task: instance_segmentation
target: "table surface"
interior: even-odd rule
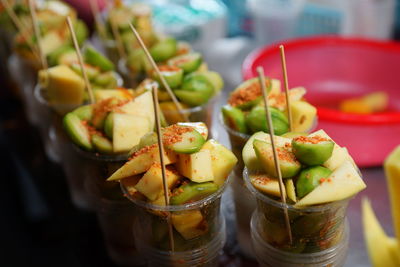
[[[0,220],[1,235],[7,245],[6,250],[0,252],[0,266],[17,266],[45,264],[53,264],[57,260],[57,266],[114,266],[107,256],[102,240],[99,227],[94,214],[83,212],[74,208],[70,202],[64,178],[58,166],[48,161],[44,154],[38,133],[28,125],[23,115],[21,104],[11,92],[0,91],[0,149],[7,152],[0,154],[0,165],[3,174],[0,180],[0,209],[3,213],[5,220]],[[370,266],[363,239],[360,206],[361,197],[367,197],[371,200],[378,218],[389,235],[393,235],[390,209],[385,178],[382,168],[361,169],[365,181],[368,188],[356,196],[350,203],[347,212],[350,225],[350,248],[348,258],[345,266]],[[224,253],[221,257],[221,266],[256,266],[255,262],[241,257],[235,237],[234,222],[228,217],[228,240]],[[213,132],[214,138],[229,146],[227,135],[219,123],[216,116],[214,116]],[[227,190],[224,199],[224,207],[232,213],[231,191]],[[222,103],[222,99],[213,110],[217,112]],[[234,88],[228,82],[225,88]],[[226,90],[222,98],[226,97]]]

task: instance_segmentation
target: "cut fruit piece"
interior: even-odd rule
[[[216,141],[210,138],[203,146],[200,150],[209,150],[211,155],[212,170],[214,178],[214,183],[219,186],[222,186],[225,182],[234,167],[238,161],[235,155],[228,149]]]
[[[197,201],[202,199],[216,192],[219,188],[216,184],[212,182],[198,183],[190,182],[177,187],[174,191],[170,200],[171,205],[179,205],[183,204]]]
[[[173,38],[167,38],[165,39],[160,41],[150,48],[150,53],[153,58],[156,62],[161,62],[169,59],[176,55],[177,51],[177,41]]]
[[[75,52],[74,48],[69,44],[65,45],[64,45],[58,48],[51,53],[47,55],[48,59],[48,63],[50,66],[54,66],[59,64],[60,63],[59,59],[62,55],[72,53],[70,52]]]
[[[153,201],[160,197],[159,196],[164,194],[163,184],[163,180],[161,166],[159,163],[153,163],[148,171],[147,171],[136,185],[135,188],[141,193],[146,196],[149,200]],[[165,176],[166,174],[166,180],[168,188],[171,189],[176,183],[179,180],[180,176],[176,171],[167,166]]]
[[[183,76],[183,70],[177,67],[173,66],[161,65],[163,66],[159,66],[159,69],[161,74],[171,89],[177,88],[178,87],[182,84]],[[153,70],[152,74],[151,75],[155,81],[156,80],[161,86],[163,84],[162,83],[159,76],[156,71]]]
[[[137,116],[146,117],[150,123],[149,126],[150,130],[154,129],[155,125],[155,119],[152,94],[150,91],[147,91],[137,97],[131,101],[121,106],[117,109],[119,113],[124,113]]]
[[[230,95],[228,102],[231,106],[239,108],[243,110],[248,110],[260,103],[262,99],[262,92],[260,86],[260,82],[258,77],[247,80],[239,85]],[[271,84],[272,86],[271,80],[267,77],[265,77],[265,81],[267,92],[271,91]]]
[[[205,78],[213,85],[215,94],[216,93],[219,92],[224,88],[224,81],[220,74],[214,71],[204,71],[200,73],[197,72],[197,75],[198,74]]]
[[[90,139],[90,135],[88,130],[86,126],[85,127],[84,122],[79,119],[78,116],[72,113],[68,113],[64,118],[63,120],[63,124],[65,129],[67,133],[75,144],[80,147],[86,150],[91,151],[93,148],[93,146]]]
[[[300,132],[306,132],[310,131],[312,127],[313,127],[316,120],[317,113],[317,109],[313,106],[307,102],[303,101],[293,101],[295,102],[291,102],[292,120],[293,126],[293,131]]]
[[[205,142],[205,140],[201,134],[191,127],[181,126],[177,125],[173,125],[163,129],[163,142],[166,147],[178,153],[191,154],[199,151]]]
[[[132,90],[128,90],[123,88],[120,88],[116,89],[104,89],[94,90],[94,95],[96,102],[99,102],[104,100],[108,98],[114,98],[120,100],[128,100],[133,99],[133,94]]]
[[[120,153],[127,152],[139,143],[141,137],[147,133],[153,130],[150,125],[148,118],[144,117],[127,114],[115,113],[114,111],[113,118],[113,148],[115,153]]]
[[[184,176],[190,179],[191,181],[200,183],[203,182],[213,181],[214,177],[212,167],[212,161],[211,154],[209,150],[202,150],[192,154],[179,154],[178,161],[176,165],[179,172]]]
[[[78,105],[82,104],[84,100],[85,84],[84,80],[67,66],[63,65],[59,65],[48,69],[39,71],[39,82],[43,88],[46,88],[47,95],[50,103],[55,104]]]
[[[268,121],[267,123],[265,108],[262,106],[255,106],[246,117],[246,123],[252,132],[256,132],[260,131],[269,132]],[[271,117],[275,135],[281,135],[289,131],[289,123],[287,118],[284,113],[275,108],[269,107]]]
[[[386,178],[390,199],[392,215],[394,228],[397,241],[400,245],[400,145],[395,149],[394,149],[386,159],[384,163],[384,167]],[[400,258],[400,246],[398,251]]]
[[[371,263],[374,267],[393,267],[400,266],[400,255],[399,250],[400,248],[398,242],[393,238],[388,237],[377,219],[375,214],[368,199],[362,199],[362,219],[364,232],[364,236],[369,256]]]
[[[128,161],[108,178],[107,181],[118,180],[134,175],[140,174],[147,171],[155,162],[159,163],[160,161],[158,144],[155,144],[150,146],[145,147],[134,153]],[[165,149],[164,152],[164,164],[166,165],[177,162],[177,155],[173,152],[169,150]]]
[[[277,146],[276,148],[279,161],[279,167],[281,171],[282,178],[287,178],[295,176],[299,172],[301,168],[301,164],[297,161],[289,146]],[[272,145],[266,142],[258,140],[254,140],[253,145],[258,159],[261,163],[264,169],[267,174],[274,177],[278,177],[275,167],[275,163],[274,161]]]
[[[91,136],[91,140],[93,145],[96,150],[97,151],[104,154],[109,154],[113,153],[113,145],[110,140],[109,140],[105,137],[104,137],[99,134],[94,134]]]
[[[90,121],[93,115],[93,106],[91,105],[84,105],[72,111],[72,113],[76,115],[80,120],[89,121]]]
[[[229,105],[226,105],[221,108],[224,119],[224,122],[227,126],[236,131],[243,133],[247,133],[247,127],[244,112],[238,108],[233,107]]]
[[[331,157],[334,147],[335,143],[331,140],[323,137],[317,136],[307,137],[301,136],[293,139],[292,144],[293,152],[298,160],[302,163],[311,166],[320,165],[327,161]]]
[[[110,71],[115,69],[115,67],[113,63],[103,55],[91,46],[87,46],[84,51],[83,56],[84,58],[84,62],[91,65],[99,67],[102,71]]]
[[[165,117],[165,118],[169,124],[174,124],[179,122],[184,121],[184,119],[177,109],[174,103],[172,102],[162,102],[159,104],[162,112]],[[183,103],[180,103],[183,111],[188,117],[191,113],[187,110],[191,107]]]
[[[115,114],[112,112],[110,112],[107,116],[104,123],[104,132],[108,138],[109,137],[111,139],[113,138],[114,120],[113,115]]]
[[[285,179],[285,187],[287,194],[288,198],[295,203],[297,202],[297,200],[295,188],[293,180],[293,179],[288,178],[290,179]]]
[[[200,53],[188,53],[190,54],[186,54],[178,56],[177,56],[168,60],[168,64],[171,66],[175,66],[181,69],[186,73],[184,74],[190,73],[197,70],[201,64],[202,62],[202,57]]]
[[[103,130],[104,128],[105,119],[110,112],[109,111],[113,109],[118,102],[118,99],[109,98],[102,101],[93,104],[93,115],[90,122],[95,128],[99,130]]]
[[[93,82],[94,85],[98,87],[107,89],[108,88],[114,88],[118,86],[118,83],[116,75],[113,71],[107,71],[109,72],[105,72],[101,73],[94,77]]]
[[[77,41],[79,45],[80,47],[88,37],[89,33],[89,31],[84,21],[77,19],[74,24],[74,29]]]
[[[134,196],[138,192],[136,188],[135,187],[138,182],[139,182],[142,177],[141,175],[137,175],[135,176],[127,177],[127,178],[120,180],[120,182],[125,189],[126,189],[129,194],[129,195]]]
[[[304,136],[304,137],[308,136],[308,133],[294,132],[288,132],[286,133],[285,133],[282,135],[281,136],[286,138],[293,139],[297,137],[299,137]]]
[[[207,140],[208,136],[208,130],[207,125],[203,122],[178,122],[177,125],[180,126],[189,127],[193,128],[202,135],[205,140]]]
[[[301,207],[326,203],[330,202],[339,201],[350,197],[356,194],[362,190],[366,188],[366,186],[364,182],[350,161],[347,160],[332,173],[330,177],[323,182],[317,187],[312,191],[295,204],[296,207]]]
[[[274,178],[265,174],[251,174],[250,177],[250,181],[255,188],[260,191],[269,195],[271,195],[279,197],[281,196],[280,194],[279,181],[277,178]],[[284,187],[282,188],[283,190],[284,196],[286,199],[286,191]]]
[[[325,162],[322,165],[326,167],[333,171],[340,166],[348,159],[348,155],[347,151],[335,143],[332,153],[331,157]],[[319,130],[307,136],[310,137],[319,136],[323,138],[334,141],[333,140],[333,139],[328,136],[324,130]]]
[[[71,65],[79,61],[78,56],[75,51],[74,48],[73,50],[62,54],[58,59],[58,61],[56,65],[64,65],[73,66]],[[79,72],[78,74],[80,74]]]
[[[204,104],[209,100],[210,96],[201,92],[197,91],[196,91],[175,90],[174,89],[174,94],[176,95],[179,100],[188,105],[193,107],[202,105],[203,104]]]
[[[300,199],[315,189],[321,183],[325,182],[326,179],[328,183],[329,182],[329,178],[332,173],[332,171],[327,168],[320,166],[316,166],[312,167],[309,167],[302,170],[299,175],[296,182],[297,195]]]
[[[243,147],[242,154],[243,161],[246,167],[251,171],[262,171],[264,170],[261,163],[259,161],[255,152],[253,145],[253,141],[255,140],[259,140],[264,141],[269,143],[271,141],[270,136],[269,134],[262,132],[258,132],[254,134],[253,134]],[[278,136],[274,136],[274,140],[276,144],[277,147],[281,147],[291,143],[291,139],[285,138]]]
[[[50,32],[49,32],[41,38],[40,43],[41,51],[44,55],[48,55],[53,52],[58,48],[63,45],[64,41],[60,35],[57,31],[52,31]]]
[[[91,81],[97,76],[100,74],[100,70],[96,67],[94,67],[90,65],[85,64],[84,67],[85,70],[88,78]],[[70,68],[80,76],[83,77],[82,70],[80,64],[73,62],[70,66]]]
[[[150,146],[154,144],[157,144],[158,142],[157,134],[154,132],[149,132],[140,138],[139,144],[133,148],[130,152],[132,154],[137,151],[147,146]]]
[[[202,214],[199,210],[188,210],[190,211],[177,212],[173,213],[171,217],[174,228],[181,234],[183,238],[187,240],[195,238],[207,233],[208,229],[207,223],[204,218]]]

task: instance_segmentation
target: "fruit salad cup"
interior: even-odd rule
[[[240,160],[235,170],[235,176],[232,184],[237,217],[238,230],[237,235],[238,241],[243,253],[249,257],[254,257],[251,246],[250,231],[249,225],[252,212],[256,207],[256,203],[254,198],[247,189],[242,178],[242,174],[244,166],[242,159],[242,151],[245,144],[253,133],[260,131],[268,132],[264,103],[262,100],[262,94],[258,78],[254,78],[244,82],[231,93],[227,103],[221,110],[220,121],[228,133],[232,150]],[[266,85],[274,130],[277,135],[290,135],[287,114],[286,98],[285,94],[281,89],[281,84],[279,80],[266,77]],[[289,90],[289,96],[291,100],[293,128],[294,132],[306,132],[311,130],[315,123],[316,119],[316,108],[312,106],[307,102],[303,98],[306,92],[305,88],[300,87]]]
[[[134,3],[129,5],[125,5],[121,2],[118,2],[108,10],[102,13],[100,18],[103,22],[105,27],[97,28],[97,37],[100,41],[108,57],[115,63],[116,65],[121,58],[117,46],[116,39],[112,27],[112,22],[121,39],[123,49],[128,54],[134,49],[140,46],[130,28],[129,23],[133,24],[141,36],[146,45],[151,45],[158,39],[153,29],[151,15],[152,17],[152,11],[150,7],[143,3]],[[129,86],[133,86],[130,83]]]
[[[80,207],[90,207],[87,194],[84,187],[84,179],[103,179],[109,175],[109,171],[115,165],[121,165],[129,156],[129,151],[138,144],[141,137],[147,133],[153,131],[155,122],[152,96],[150,91],[143,92],[139,95],[130,94],[128,90],[121,90],[99,90],[98,92],[106,93],[105,97],[94,104],[82,106],[68,113],[63,120],[64,129],[72,142],[68,142],[63,150],[62,162],[70,188],[71,194],[75,204]]]
[[[251,223],[252,242],[257,259],[262,266],[275,266],[278,261],[280,266],[326,266],[330,264],[337,266],[342,266],[347,255],[348,241],[348,227],[346,223],[346,211],[349,199],[366,187],[351,157],[345,149],[337,145],[322,129],[309,135],[301,135],[291,138],[275,136],[279,166],[284,182],[282,190],[287,203],[280,202],[280,192],[269,134],[261,132],[254,134],[245,145],[243,153],[245,166],[243,177],[247,187],[257,201],[257,208],[254,212]],[[291,243],[286,226],[284,213],[287,209],[292,238]]]
[[[212,124],[212,113],[213,107],[225,83],[217,72],[207,70],[207,66],[204,62],[201,54],[191,51],[187,44],[177,42],[174,38],[167,37],[159,41],[148,49],[158,66],[161,73],[177,98],[180,102],[182,107],[182,113],[191,121],[204,121],[211,130]],[[122,60],[120,66],[126,73],[124,74],[130,78],[129,83],[134,83],[138,77],[148,77],[154,80],[159,84],[162,85],[156,73],[151,67],[145,55],[141,49],[137,49],[128,56],[125,67]],[[166,90],[161,85],[158,96],[161,109],[168,124],[172,124],[185,120],[176,107]]]
[[[233,153],[217,142],[211,139],[206,141],[208,130],[203,123],[174,124],[163,129],[164,161],[166,165],[166,180],[169,193],[169,205],[166,205],[163,187],[163,181],[157,139],[154,134],[143,137],[139,146],[128,162],[107,179],[111,181],[119,180],[124,193],[133,203],[137,210],[137,216],[134,222],[134,237],[138,248],[145,256],[150,266],[218,266],[218,257],[225,241],[225,223],[220,211],[220,204],[221,196],[228,182],[228,177],[237,160]],[[170,247],[173,240],[174,249]],[[168,223],[172,223],[170,229]]]
[[[77,19],[75,10],[66,4],[60,1],[46,1],[48,2],[38,3],[36,13],[38,21],[41,26],[41,35],[40,44],[43,53],[46,57],[48,65],[51,66],[58,64],[58,60],[62,52],[73,49],[68,27],[65,21],[67,16],[71,16],[79,44],[81,44],[87,39],[88,33],[87,27],[81,20]],[[37,114],[33,101],[34,97],[34,88],[37,82],[37,73],[42,67],[38,56],[32,52],[31,47],[35,47],[38,45],[36,39],[33,35],[33,29],[26,28],[27,34],[19,33],[15,35],[13,47],[14,52],[9,61],[9,71],[18,85],[21,89],[21,95],[25,110],[28,120],[32,125],[36,125],[43,121]],[[19,18],[23,20],[23,24],[32,26],[30,15],[26,16]]]
[[[39,82],[35,87],[33,91],[33,96],[28,102],[31,107],[28,111],[35,117],[35,124],[38,128],[45,146],[45,150],[50,159],[57,162],[60,158],[60,142],[65,142],[65,138],[62,127],[62,116],[80,106],[88,101],[84,80],[81,73],[80,67],[76,62],[76,55],[74,50],[67,50],[59,54],[61,64],[51,67],[46,70],[40,70],[38,77]],[[112,96],[123,95],[130,92],[123,89],[110,89],[121,85],[122,81],[118,74],[112,71],[113,65],[103,56],[91,47],[89,46],[84,49],[85,67],[88,72],[91,84],[94,89],[94,95],[96,102]]]

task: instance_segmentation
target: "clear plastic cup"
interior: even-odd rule
[[[128,156],[127,154],[115,155],[102,155],[98,153],[84,151],[70,141],[60,143],[62,144],[61,164],[66,177],[72,201],[75,206],[81,209],[88,210],[93,210],[94,208],[85,186],[85,180],[103,181],[117,169],[127,160]],[[64,135],[64,136],[68,141],[68,137]]]
[[[218,266],[218,259],[225,242],[226,237],[225,228],[225,221],[220,211],[221,196],[228,182],[227,180],[224,185],[215,193],[205,198],[192,203],[173,206],[174,205],[166,206],[153,205],[144,201],[131,196],[122,185],[123,191],[133,203],[137,209],[137,218],[134,223],[134,235],[136,244],[138,248],[145,256],[148,262],[149,266]],[[168,213],[172,218],[172,222],[178,218],[182,219],[181,223],[185,225],[190,224],[196,218],[196,226],[188,232],[196,231],[197,234],[186,239],[173,226],[174,251],[171,250],[168,229]]]
[[[345,258],[347,254],[347,248],[345,252],[340,251],[348,240],[348,230],[346,230],[346,212],[349,199],[330,203],[301,208],[297,208],[289,204],[285,204],[262,193],[253,187],[250,181],[248,170],[245,168],[243,174],[244,179],[247,187],[257,200],[257,208],[254,213],[251,228],[252,239],[258,261],[267,266],[273,266],[277,260],[281,260],[282,266],[292,266],[294,259],[297,266],[328,266],[333,257],[335,262],[339,262]],[[286,227],[284,213],[285,208],[288,210],[289,219],[293,240],[291,244],[290,242]],[[318,265],[313,265],[310,256],[321,255]]]
[[[129,200],[122,195],[120,187],[117,182],[108,182],[103,179],[93,180],[95,179],[86,179],[85,186],[91,200],[92,205],[95,209],[96,213],[103,236],[105,244],[109,257],[117,264],[123,266],[134,266],[145,265],[145,261],[143,255],[138,252],[135,245],[133,235],[133,222],[137,215],[133,206]]]
[[[247,188],[242,177],[244,165],[242,158],[242,151],[245,144],[250,137],[250,135],[238,132],[225,125],[221,112],[218,119],[227,132],[231,145],[231,149],[232,151],[238,159],[238,163],[235,167],[233,180],[231,186],[232,185],[234,205],[235,205],[237,230],[236,237],[242,254],[249,258],[255,258],[255,257],[251,243],[250,224],[251,217],[253,212],[256,208],[256,201],[254,197]]]
[[[25,113],[29,123],[35,126],[40,123],[41,119],[38,115],[36,111],[34,103],[32,100],[34,97],[33,93],[34,89],[37,79],[37,74],[39,67],[34,64],[32,60],[27,59],[23,58],[19,55],[14,53],[15,54],[11,55],[8,61],[8,66],[9,72],[12,78],[16,83],[20,89],[20,94],[22,102],[24,107]]]

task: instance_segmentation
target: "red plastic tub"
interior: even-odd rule
[[[319,121],[317,129],[324,129],[339,145],[347,147],[359,166],[363,167],[380,165],[391,150],[400,143],[400,43],[325,36],[313,38],[299,39],[284,43],[290,87],[303,86],[307,88],[306,99],[318,108]],[[368,115],[361,115],[344,113],[334,108],[340,100],[361,95],[378,90],[387,92],[389,96],[389,111]],[[248,79],[257,75],[256,70],[257,66],[263,66],[269,76],[282,79],[280,56],[278,45],[272,45],[253,52],[245,60],[242,69],[244,78]]]

